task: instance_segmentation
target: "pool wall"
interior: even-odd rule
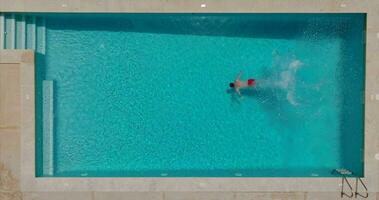
[[[378,158],[379,147],[377,130],[379,130],[379,59],[377,55],[379,51],[379,1],[362,0],[330,1],[297,1],[293,0],[273,1],[262,0],[256,1],[183,1],[143,1],[139,0],[127,1],[107,0],[94,3],[90,0],[76,1],[48,1],[38,0],[34,1],[18,0],[11,1],[0,0],[0,12],[148,12],[202,12],[207,13],[211,12],[276,13],[367,13],[367,26],[366,36],[366,90],[361,92],[365,98],[364,102],[365,108],[365,123],[364,180],[370,192],[379,192],[378,176],[379,166],[375,154]],[[300,192],[336,192],[340,190],[340,179],[334,178],[168,178],[51,178],[35,178],[35,140],[34,135],[35,131],[34,90],[34,55],[32,51],[18,51],[9,50],[0,52],[0,63],[19,63],[21,67],[20,75],[21,79],[21,122],[20,126],[21,140],[21,172],[20,177],[21,191],[27,192],[44,191],[141,191],[157,192],[172,191],[203,192],[208,191],[231,192],[289,192],[293,191]]]

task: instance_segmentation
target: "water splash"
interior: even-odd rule
[[[274,61],[269,73],[268,72],[267,77],[261,80],[258,80],[259,85],[257,86],[262,89],[267,89],[280,90],[286,93],[286,98],[289,103],[295,106],[299,104],[296,98],[296,74],[299,69],[303,66],[303,63],[299,60],[293,57],[285,57],[281,56],[274,51]]]

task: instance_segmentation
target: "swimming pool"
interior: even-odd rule
[[[37,151],[37,176],[142,177],[278,177],[335,176],[332,169],[345,168],[353,172],[355,176],[363,176],[363,137],[364,45],[365,15],[361,14],[116,14],[109,15],[92,14],[42,14],[37,16],[44,19],[45,43],[37,47],[36,85],[37,113],[36,147]],[[244,79],[254,78],[258,81],[255,89],[242,91],[242,99],[227,86],[242,69]]]

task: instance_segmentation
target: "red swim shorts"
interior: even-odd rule
[[[255,80],[253,79],[249,79],[247,82],[248,87],[249,86],[253,86],[255,84]]]

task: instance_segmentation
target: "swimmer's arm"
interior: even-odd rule
[[[238,75],[236,76],[235,80],[239,80],[241,76],[243,73],[243,71],[240,71]]]
[[[236,92],[241,98],[242,96],[239,89],[235,89]]]

